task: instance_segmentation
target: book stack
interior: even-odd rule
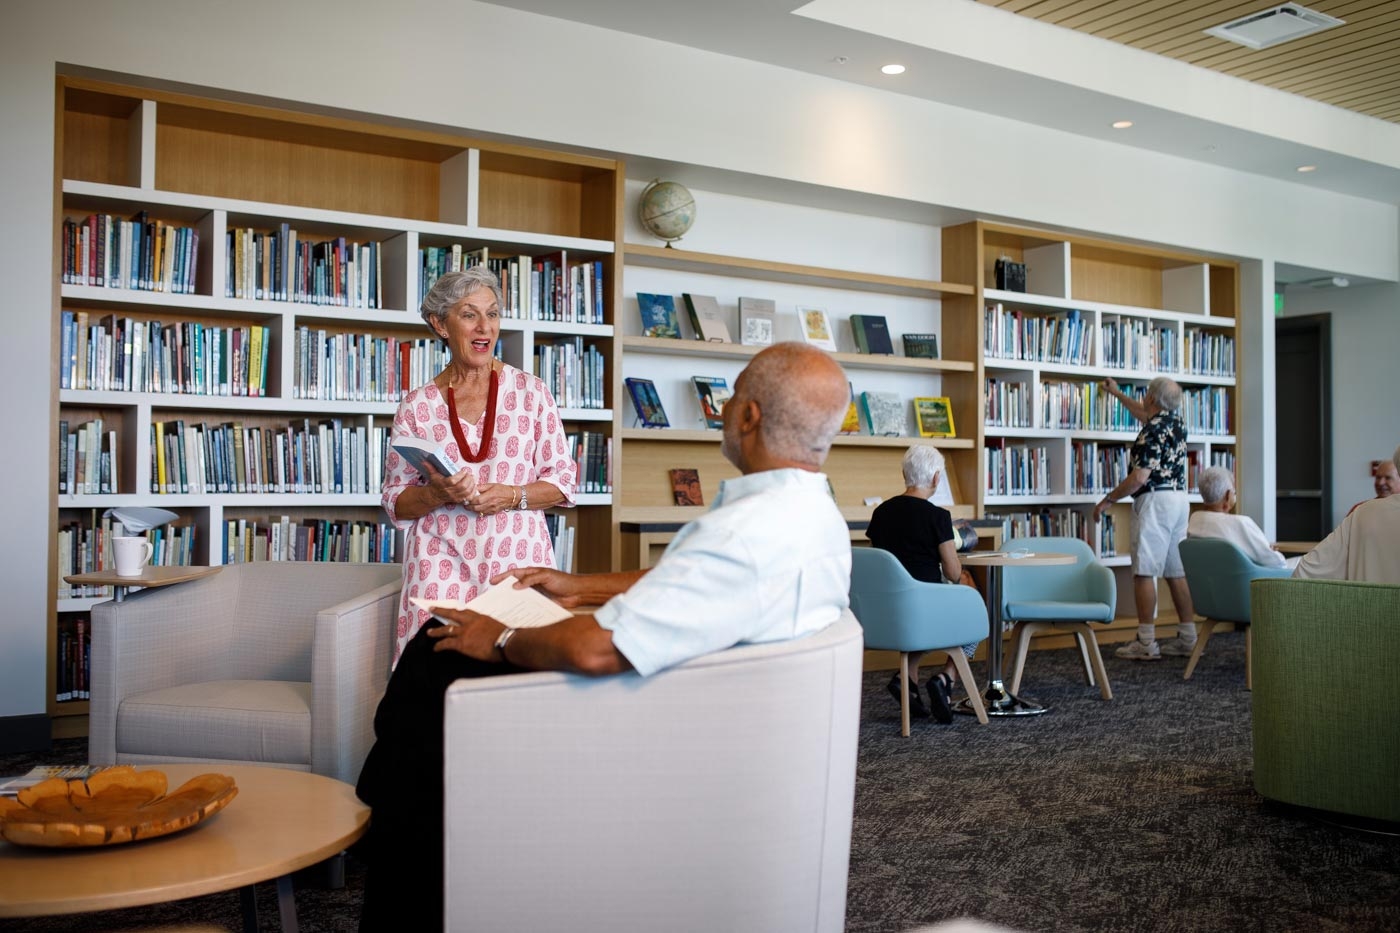
[[[1228,388],[1221,386],[1192,388],[1183,391],[1180,413],[1189,434],[1227,435],[1231,433],[1230,401]]]
[[[60,387],[70,389],[234,396],[266,396],[271,336],[270,328],[260,325],[214,326],[192,321],[164,324],[159,320],[145,320],[111,315],[97,316],[84,311],[62,311],[61,316]]]
[[[574,572],[575,528],[569,521],[568,513],[560,512],[548,512],[543,516],[550,536],[554,557],[554,568],[565,572]]]
[[[199,233],[192,228],[174,226],[151,220],[144,210],[126,221],[108,214],[92,214],[82,219],[65,218],[61,232],[61,280],[64,284],[188,294],[195,294],[199,253]]]
[[[566,439],[578,468],[577,491],[581,493],[612,493],[612,438],[599,432],[582,431],[566,435]]]
[[[339,237],[317,243],[300,239],[296,230],[283,222],[276,231],[260,231],[253,228],[232,228],[226,233],[225,256],[227,275],[225,298],[291,302],[368,309],[382,308],[382,250],[379,242],[358,243]]]
[[[395,530],[386,522],[377,522],[307,518],[296,524],[287,516],[271,516],[267,521],[239,518],[224,521],[223,560],[224,564],[271,561],[397,563]]]
[[[1014,496],[1049,495],[1049,449],[1044,446],[1007,445],[1000,440],[987,445],[987,482],[986,491],[988,495]]]
[[[85,613],[59,620],[57,631],[55,693],[55,701],[62,702],[90,699],[91,622],[89,616]]]
[[[293,336],[293,398],[347,401],[398,401],[408,390],[424,384],[445,367],[450,355],[443,343],[435,339],[403,340],[369,334],[339,333],[302,324]]]
[[[546,384],[558,405],[563,408],[575,408],[597,410],[605,408],[605,357],[593,343],[585,345],[583,337],[561,338],[549,343],[542,343],[536,346],[534,371]]]
[[[120,491],[118,468],[119,463],[117,434],[115,430],[107,430],[103,420],[99,418],[70,427],[67,419],[60,419],[58,426],[58,465],[57,488],[61,495],[88,495],[116,493]]]
[[[1071,447],[1071,492],[1078,494],[1101,494],[1113,489],[1128,471],[1130,448],[1122,444],[1101,444],[1095,441],[1073,441]]]

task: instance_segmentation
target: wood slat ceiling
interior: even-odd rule
[[[978,0],[983,4],[1151,52],[1384,120],[1400,123],[1400,3],[1395,0],[1313,0],[1299,5],[1345,21],[1345,25],[1257,51],[1204,34],[1203,30],[1283,3],[1269,0],[1147,0]]]

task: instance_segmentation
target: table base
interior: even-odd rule
[[[982,696],[986,714],[991,717],[1029,716],[1043,714],[1049,711],[1048,707],[1030,700],[1017,697],[1006,690],[1002,681],[994,680],[989,685]],[[964,698],[953,705],[954,712],[967,715],[977,715],[968,699]]]

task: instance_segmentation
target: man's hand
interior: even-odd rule
[[[1095,506],[1092,512],[1092,520],[1096,523],[1100,521],[1103,513],[1107,511],[1111,504],[1107,498],[1099,501]]]
[[[504,660],[494,644],[506,627],[494,619],[471,610],[438,608],[434,614],[448,620],[449,624],[428,629],[428,636],[437,640],[433,651],[456,651],[479,660],[491,662],[500,662]]]
[[[517,579],[516,588],[533,587],[565,608],[574,608],[584,603],[583,595],[584,588],[580,577],[551,568],[541,567],[526,567],[504,572],[491,578],[491,585],[498,585],[509,576]]]
[[[1114,377],[1109,376],[1104,378],[1103,383],[1110,393],[1118,393],[1120,390],[1119,385]]]

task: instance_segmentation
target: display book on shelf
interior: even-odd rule
[[[1194,493],[1195,478],[1204,466],[1236,464],[1235,313],[1238,306],[1238,266],[1232,262],[1156,249],[984,223],[973,234],[985,252],[1028,263],[1025,291],[1001,291],[983,279],[984,457],[983,497],[990,514],[1005,516],[1009,534],[1071,534],[1089,540],[1110,563],[1126,561],[1125,517],[1112,509],[1097,529],[1087,516],[1094,503],[1126,475],[1129,449],[1141,425],[1104,390],[1103,379],[1112,375],[1129,395],[1141,397],[1153,376],[1168,375],[1184,388],[1181,412],[1188,429],[1188,485]]]
[[[378,469],[398,390],[427,381],[446,361],[416,314],[419,293],[440,255],[465,254],[500,273],[504,289],[502,342],[513,363],[549,379],[570,429],[570,444],[591,460],[592,497],[568,521],[592,542],[606,539],[611,411],[603,407],[612,359],[611,314],[620,166],[616,161],[241,105],[66,77],[59,88],[65,131],[60,138],[59,410],[70,431],[53,463],[60,476],[59,524],[68,552],[103,562],[99,510],[113,501],[163,501],[182,515],[165,531],[196,564],[304,554],[311,521],[326,525],[326,554],[395,542],[364,534],[366,517],[378,508]],[[324,172],[326,161],[349,167],[350,178],[377,171],[414,177],[413,183],[348,187],[342,174]],[[205,161],[198,136],[216,134],[242,170],[233,177]],[[95,594],[56,603],[65,620],[88,607]],[[125,155],[90,157],[121,136],[131,139]],[[240,467],[249,492],[235,492]],[[146,492],[147,473],[154,473],[157,492]],[[292,144],[268,150],[266,138]]]

